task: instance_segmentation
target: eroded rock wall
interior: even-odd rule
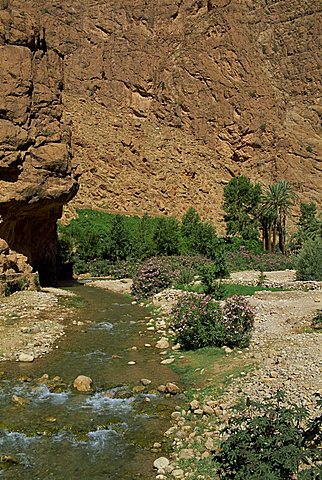
[[[62,94],[64,87],[64,65],[62,55],[47,46],[45,29],[35,14],[31,15],[24,9],[22,3],[3,0],[0,12],[0,199],[0,236],[7,241],[11,249],[26,255],[43,282],[51,281],[55,275],[56,249],[56,223],[62,212],[62,206],[75,195],[77,188],[76,174],[71,165],[71,151],[70,130],[65,124],[62,105]]]
[[[319,0],[174,0],[155,1],[137,0],[64,0],[59,2],[46,0],[0,0],[15,8],[14,25],[2,43],[20,53],[14,64],[26,62],[28,66],[14,76],[25,79],[13,88],[28,90],[31,76],[33,83],[32,92],[19,94],[19,109],[13,121],[7,113],[5,119],[14,130],[7,134],[6,187],[14,190],[23,183],[8,181],[20,171],[19,180],[28,171],[28,188],[21,187],[27,200],[24,209],[38,209],[37,228],[45,230],[54,224],[47,218],[59,216],[62,203],[72,196],[75,188],[70,169],[69,139],[60,117],[62,92],[67,120],[72,127],[74,155],[83,172],[79,194],[71,204],[75,206],[102,208],[110,211],[134,214],[168,214],[180,216],[189,206],[194,206],[204,218],[220,225],[223,186],[235,175],[244,174],[265,185],[283,178],[291,181],[302,200],[314,200],[320,203],[322,186],[320,53],[321,5]],[[32,36],[30,32],[36,27],[29,25],[28,15],[39,19],[40,29]],[[19,227],[31,236],[34,229],[21,216]],[[30,201],[37,196],[35,184],[44,186],[37,206]],[[44,242],[44,253],[50,252],[52,245]],[[60,82],[64,64],[64,89]],[[61,189],[57,183],[57,177],[62,179]],[[27,117],[28,129],[23,123]]]
[[[321,117],[320,56],[321,6],[320,0],[172,0],[156,1],[136,0],[89,1],[85,0],[55,2],[41,1],[37,3],[47,26],[48,42],[65,55],[66,73],[65,101],[69,117],[72,121],[76,157],[83,167],[80,192],[74,201],[77,206],[94,206],[127,213],[158,213],[179,215],[191,205],[195,206],[205,218],[216,221],[220,218],[220,209],[223,186],[231,177],[242,173],[265,184],[281,179],[291,180],[301,199],[321,202]]]

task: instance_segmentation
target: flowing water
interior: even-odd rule
[[[155,477],[152,470],[153,459],[162,454],[151,453],[151,444],[162,440],[162,432],[169,427],[169,414],[180,399],[168,399],[155,392],[155,387],[162,383],[176,380],[174,373],[167,367],[160,365],[160,355],[157,349],[144,347],[145,343],[153,343],[153,337],[146,332],[146,308],[131,304],[131,300],[117,294],[86,286],[78,286],[70,288],[85,301],[85,306],[79,310],[77,318],[82,324],[78,326],[68,326],[66,335],[57,343],[58,347],[45,357],[28,364],[8,362],[2,364],[1,368],[5,373],[0,380],[0,457],[12,460],[7,462],[0,462],[0,479],[29,480],[45,479],[92,480],[106,479],[117,480],[151,479]],[[95,393],[83,394],[74,391],[70,386],[79,374],[90,376],[95,383]],[[142,392],[133,393],[133,387],[140,385],[140,378],[152,379],[152,383]],[[26,405],[21,406],[12,402],[13,395],[27,399]],[[51,382],[40,383],[38,379],[44,374],[48,374]],[[135,365],[129,366],[128,361],[136,361]],[[132,350],[133,345],[139,349]],[[52,381],[54,376],[60,377]]]

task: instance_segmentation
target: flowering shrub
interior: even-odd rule
[[[188,256],[160,256],[158,257],[152,257],[146,260],[138,269],[136,274],[133,279],[133,284],[132,293],[138,298],[146,298],[164,289],[177,282],[182,282],[182,280],[192,280],[195,274],[197,274],[201,264],[209,262],[210,261],[201,256],[190,257]]]
[[[137,298],[146,298],[170,286],[171,282],[171,270],[166,262],[160,257],[152,257],[144,262],[133,279],[132,294]]]
[[[283,255],[279,253],[271,254],[256,254],[249,251],[241,247],[239,251],[235,251],[229,252],[228,257],[228,265],[229,271],[239,271],[251,269],[256,270],[265,271],[269,271],[291,269],[295,268],[295,256],[291,256]]]
[[[171,326],[175,333],[176,341],[179,342],[183,349],[196,349],[208,346],[219,346],[224,344],[224,329],[222,321],[222,312],[219,304],[214,302],[211,297],[201,294],[188,293],[180,298],[172,310],[171,314],[173,318]]]
[[[233,296],[226,300],[223,309],[222,321],[225,328],[225,343],[229,346],[234,346],[245,347],[249,345],[251,331],[254,323],[255,311],[244,297],[240,296]]]
[[[232,346],[245,347],[249,345],[250,336],[254,321],[254,311],[244,297],[235,296],[228,299],[225,303],[223,308],[209,296],[202,294],[188,293],[181,297],[171,311],[172,319],[171,328],[175,333],[176,341],[180,343],[183,349],[196,349],[208,346],[221,346],[225,345]]]

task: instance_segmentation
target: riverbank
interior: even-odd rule
[[[66,321],[74,311],[73,307],[69,306],[71,297],[75,297],[73,293],[57,288],[47,288],[40,291],[23,291],[17,292],[7,297],[1,297],[0,308],[0,361],[11,360],[15,360],[25,362],[30,362],[39,357],[46,355],[53,348],[54,342],[64,334]]]
[[[311,322],[316,312],[322,305],[322,289],[310,291],[258,292],[248,299],[257,312],[251,346],[246,350],[215,349],[197,352],[181,352],[174,362],[177,369],[187,373],[190,383],[185,392],[187,399],[186,404],[172,414],[173,426],[164,434],[170,443],[172,452],[167,467],[158,469],[157,480],[188,478],[192,480],[213,480],[216,476],[212,458],[221,438],[221,430],[228,422],[238,401],[248,398],[258,401],[265,401],[273,398],[278,390],[285,391],[285,400],[302,405],[314,416],[317,412],[316,394],[322,395],[322,377],[321,373],[322,344],[321,333],[310,329]],[[166,312],[173,299],[174,293],[158,297],[158,303]]]

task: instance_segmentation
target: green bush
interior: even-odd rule
[[[301,251],[298,256],[297,263],[297,280],[307,281],[311,280],[316,281],[322,281],[322,238],[317,238],[314,240],[310,240],[305,243]]]
[[[175,334],[176,339],[181,345],[183,349],[196,349],[208,346],[221,346],[225,345],[243,347],[248,346],[253,325],[254,319],[254,312],[244,297],[232,297],[225,302],[223,309],[209,295],[192,293],[187,293],[180,298],[171,311],[172,320],[171,327]]]
[[[113,270],[113,266],[111,262],[109,260],[101,259],[96,259],[98,260],[94,260],[87,265],[88,272],[94,277],[99,276],[106,276],[111,275]]]
[[[221,275],[226,273],[222,267],[222,263],[213,263],[209,264],[203,265],[200,270],[201,281],[204,286],[204,290],[207,295],[211,295],[214,299],[219,300],[223,299],[225,296],[225,290],[220,280]]]
[[[222,441],[219,453],[213,456],[218,468],[217,472],[220,479],[250,480],[269,479],[275,480],[308,479],[314,480],[321,479],[321,467],[322,453],[320,448],[322,439],[321,428],[321,415],[316,416],[313,420],[308,420],[308,411],[294,404],[284,404],[283,399],[283,394],[279,391],[273,401],[261,403],[248,400],[248,405],[245,410],[232,418],[222,432],[228,438]],[[321,405],[321,400],[317,403]]]
[[[245,297],[235,295],[227,299],[223,308],[223,316],[222,320],[225,327],[225,341],[227,345],[232,347],[236,346],[241,347],[247,347],[250,341],[251,333],[254,324],[255,312]]]
[[[209,346],[219,346],[224,344],[224,329],[221,321],[222,317],[221,307],[208,296],[201,294],[187,293],[181,297],[171,311],[172,320],[171,327],[175,333],[176,341],[179,342],[182,348],[187,350],[191,349],[193,350]]]

